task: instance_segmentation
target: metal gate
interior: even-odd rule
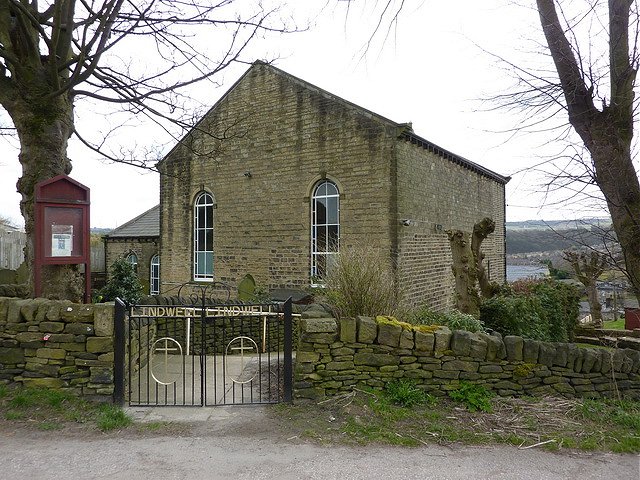
[[[116,398],[127,399],[130,406],[204,406],[288,402],[292,401],[292,305],[290,299],[283,303],[243,303],[213,302],[206,297],[206,287],[202,287],[199,298],[193,296],[172,298],[172,305],[126,305],[116,300],[116,325],[120,324],[124,331],[116,332],[116,341],[124,347],[116,350],[122,368],[116,369]]]

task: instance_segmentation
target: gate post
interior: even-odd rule
[[[122,406],[124,403],[124,393],[125,381],[124,377],[125,369],[125,328],[126,306],[119,298],[116,297],[114,307],[114,395],[114,404]]]
[[[292,310],[292,299],[290,296],[284,304],[284,385],[284,401],[290,403],[293,401],[293,379],[292,356],[293,339]]]

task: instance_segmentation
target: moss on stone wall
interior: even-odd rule
[[[16,383],[26,386],[61,389],[77,395],[97,400],[111,401],[114,388],[113,304],[87,305],[43,299],[23,299],[0,297],[0,383]]]
[[[444,395],[464,381],[482,385],[489,390],[503,396],[517,395],[579,397],[611,397],[619,394],[626,398],[640,399],[640,351],[629,349],[608,350],[579,348],[573,344],[541,342],[513,336],[502,338],[499,334],[475,333],[464,331],[450,331],[447,327],[429,326],[411,326],[387,317],[379,317],[375,320],[365,317],[358,317],[355,322],[349,319],[336,320],[308,318],[302,323],[298,351],[305,353],[297,358],[295,372],[295,393],[298,398],[320,398],[352,390],[357,384],[381,389],[390,381],[400,378],[411,379],[419,387],[435,395]],[[338,335],[344,321],[348,331],[355,325],[358,329],[349,336]]]

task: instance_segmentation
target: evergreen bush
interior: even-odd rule
[[[113,301],[117,297],[130,304],[134,304],[140,300],[142,293],[142,287],[132,265],[124,259],[118,259],[111,265],[110,269],[109,278],[106,285],[100,292],[103,301]]]
[[[487,327],[497,331],[504,335],[515,335],[542,341],[565,342],[573,340],[573,333],[577,322],[579,310],[579,295],[576,287],[552,280],[530,280],[516,283],[513,287],[503,288],[501,294],[489,299],[485,300],[481,306],[480,318]]]

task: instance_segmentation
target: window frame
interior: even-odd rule
[[[159,295],[160,291],[160,257],[158,253],[155,253],[152,257],[150,261],[150,265],[149,288],[149,295]],[[154,283],[157,282],[157,289],[154,289]]]
[[[311,286],[321,287],[324,286],[323,275],[318,274],[320,266],[318,260],[321,256],[325,258],[324,262],[325,276],[329,257],[339,254],[341,225],[340,224],[340,190],[336,182],[325,178],[317,182],[312,189],[311,201],[310,256],[311,265],[310,266]],[[325,223],[318,223],[318,206],[324,199],[325,213]],[[319,242],[318,233],[320,228],[324,229],[324,249],[319,249],[318,240]],[[335,248],[331,247],[332,239],[329,232],[329,227],[335,227]],[[329,199],[335,199],[335,211],[329,211]],[[319,192],[322,186],[332,187],[332,192],[328,194],[328,190],[321,194]],[[335,222],[330,222],[331,217],[335,216]]]
[[[126,255],[125,260],[126,261],[133,267],[134,273],[138,273],[139,258],[137,254],[133,251],[131,251]]]
[[[204,191],[196,195],[193,205],[193,216],[192,214],[193,226],[192,232],[193,238],[193,248],[192,277],[194,281],[203,282],[213,282],[214,278],[214,257],[213,253],[214,217],[215,201],[213,195],[208,192]],[[199,273],[199,258],[204,258],[205,262],[204,269],[205,273]],[[200,233],[202,232],[204,240],[204,249],[200,249]],[[210,217],[211,226],[207,222],[207,214],[206,209],[211,208]],[[200,228],[199,223],[200,215],[204,215],[204,226]],[[211,255],[211,265],[207,265],[207,259],[209,252]],[[210,231],[210,239],[207,238]]]

